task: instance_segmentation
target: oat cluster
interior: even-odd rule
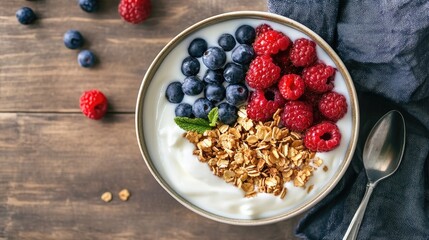
[[[199,161],[207,163],[213,173],[246,192],[244,197],[253,197],[259,192],[271,193],[283,199],[286,195],[285,183],[291,181],[297,187],[302,187],[306,188],[306,184],[312,175],[314,170],[322,165],[322,160],[315,156],[315,152],[306,149],[300,133],[290,131],[286,128],[279,126],[280,120],[280,109],[275,113],[272,121],[262,122],[256,122],[246,117],[246,108],[241,108],[238,113],[237,123],[233,126],[225,125],[219,125],[214,129],[205,131],[203,135],[189,131],[183,135],[197,147],[192,154],[198,156]],[[311,190],[313,186],[308,186],[307,191]]]

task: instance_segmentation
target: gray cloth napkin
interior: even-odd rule
[[[361,128],[357,149],[349,169],[331,193],[305,215],[296,228],[296,236],[306,239],[341,239],[363,197],[367,180],[362,161],[362,150],[364,142],[370,130],[379,117],[392,109],[396,109],[405,115],[407,133],[406,148],[401,165],[396,173],[378,184],[369,202],[360,230],[358,239],[429,239],[429,185],[428,181],[429,135],[429,1],[415,0],[372,1],[366,0],[361,1],[331,0],[321,1],[315,0],[268,0],[268,11],[291,18],[305,25],[317,33],[331,45],[346,65],[352,77],[358,93],[361,116]]]

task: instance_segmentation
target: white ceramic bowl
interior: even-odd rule
[[[358,134],[359,115],[357,98],[351,78],[343,63],[333,50],[323,39],[306,27],[296,21],[277,15],[264,12],[243,11],[223,14],[206,19],[195,24],[182,32],[167,44],[155,59],[147,71],[140,88],[136,107],[136,129],[138,141],[143,158],[152,174],[162,187],[173,197],[186,207],[201,215],[220,222],[239,225],[255,225],[266,224],[283,220],[304,212],[321,200],[333,189],[348,167],[356,146]],[[182,81],[184,77],[180,70],[181,62],[187,55],[187,47],[194,38],[201,37],[207,40],[209,46],[217,45],[217,38],[223,33],[229,33],[233,35],[237,27],[243,24],[247,24],[256,27],[264,22],[289,36],[293,40],[300,37],[306,37],[316,42],[318,58],[327,64],[335,67],[337,71],[335,78],[335,91],[341,93],[346,97],[348,105],[348,112],[337,124],[343,136],[339,147],[331,152],[317,154],[323,160],[329,171],[318,169],[307,185],[314,185],[313,189],[309,192],[305,189],[287,185],[288,193],[284,199],[267,194],[259,194],[253,198],[244,198],[242,190],[235,187],[212,174],[208,166],[192,155],[193,145],[181,137],[183,131],[174,124],[174,104],[169,103],[165,97],[166,86],[173,81]],[[204,66],[201,63],[200,78],[205,73]],[[193,101],[186,97],[184,101]]]

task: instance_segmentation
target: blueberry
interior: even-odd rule
[[[247,44],[251,45],[253,43],[256,36],[256,33],[254,28],[248,25],[242,25],[236,30],[235,35],[236,41],[242,44]]]
[[[227,102],[232,105],[238,106],[246,101],[248,97],[248,91],[247,87],[243,84],[231,84],[226,87],[226,102]]]
[[[218,42],[219,46],[225,51],[230,51],[235,47],[236,43],[235,39],[234,38],[231,34],[225,33],[219,37]]]
[[[182,89],[182,85],[180,82],[176,81],[169,84],[166,89],[165,95],[168,101],[172,103],[179,103],[183,100],[184,96],[183,90]]]
[[[181,103],[177,105],[175,109],[175,115],[178,117],[187,117],[192,118],[193,116],[192,110],[192,106],[190,104],[186,103]]]
[[[23,7],[19,9],[18,9],[16,13],[16,17],[18,21],[22,24],[26,25],[30,24],[35,21],[36,17],[35,13],[34,12],[31,8],[27,7]]]
[[[224,82],[223,73],[224,72],[220,69],[221,70],[212,70],[208,69],[205,74],[203,78],[204,82],[208,83],[221,84]]]
[[[225,124],[231,125],[235,123],[238,117],[237,111],[238,111],[237,107],[233,105],[231,105],[227,103],[222,103],[218,105],[218,116],[220,121]]]
[[[226,61],[226,55],[224,51],[221,48],[217,47],[210,47],[204,53],[202,57],[202,60],[203,62],[207,67],[208,68],[212,70],[216,70],[222,68]]]
[[[253,49],[251,46],[244,44],[240,44],[242,45],[237,46],[232,52],[231,56],[233,61],[240,64],[245,65],[249,64],[252,60],[255,54]]]
[[[198,77],[194,76],[189,76],[185,78],[183,83],[182,85],[182,89],[185,94],[190,96],[194,96],[199,94],[203,91],[204,87],[204,82],[199,79]]]
[[[208,84],[205,89],[204,94],[205,98],[206,98],[214,103],[216,103],[222,101],[225,97],[225,93],[226,91],[224,86],[220,84]]]
[[[207,49],[208,47],[207,43],[204,39],[200,38],[195,38],[197,39],[192,40],[188,48],[188,52],[190,56],[195,57],[195,58],[202,57],[204,53]]]
[[[83,11],[88,12],[94,12],[98,7],[98,5],[97,0],[79,0],[79,5]]]
[[[75,30],[68,30],[64,35],[64,36],[63,40],[66,47],[70,49],[76,49],[82,47],[84,42],[84,39],[80,32]]]
[[[200,65],[199,61],[196,58],[189,56],[182,61],[181,72],[186,76],[192,76],[198,74],[198,73],[200,69]]]
[[[224,69],[223,76],[226,82],[233,84],[235,83],[239,83],[245,80],[245,72],[246,72],[243,66],[239,64],[231,62],[229,63],[227,63]]]
[[[94,66],[95,62],[96,62],[96,58],[94,54],[90,51],[88,50],[84,50],[80,52],[79,51],[78,58],[78,62],[81,67],[89,68],[93,66]]]
[[[192,107],[192,110],[195,117],[198,118],[208,119],[208,114],[212,109],[214,107],[212,103],[207,99],[203,98],[198,98],[194,103]]]

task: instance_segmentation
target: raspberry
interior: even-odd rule
[[[322,95],[323,94],[313,92],[308,90],[307,89],[301,97],[300,100],[301,100],[308,103],[315,109],[319,108],[318,107],[319,102]]]
[[[297,67],[292,64],[289,57],[290,50],[284,50],[286,51],[281,51],[273,56],[273,60],[277,66],[279,66],[281,69],[281,75],[284,75],[292,73],[300,75],[302,71],[302,67]]]
[[[267,24],[263,23],[265,24],[262,24],[256,27],[256,35],[257,37],[264,33],[268,31],[273,30],[272,27]]]
[[[345,114],[347,111],[347,104],[346,99],[343,95],[336,92],[330,92],[323,94],[319,102],[318,107],[321,114],[330,120],[335,122],[342,118]]]
[[[333,67],[326,65],[322,63],[319,63],[309,67],[303,69],[302,78],[303,78],[307,88],[311,91],[319,93],[323,93],[332,90],[334,86],[335,69]]]
[[[304,144],[308,149],[312,151],[323,152],[329,151],[335,148],[340,144],[341,138],[341,134],[336,124],[328,121],[324,121],[308,129],[305,134],[304,139]]]
[[[279,90],[283,97],[287,100],[296,100],[304,93],[305,87],[304,81],[299,75],[293,74],[287,74],[282,77],[279,82],[278,85]]]
[[[301,132],[305,130],[311,126],[313,122],[313,112],[312,107],[308,104],[304,102],[300,101],[290,101],[285,104],[281,118],[283,125],[293,131],[297,131]]]
[[[257,89],[265,89],[275,84],[280,76],[280,68],[274,64],[270,56],[265,55],[263,56],[259,56],[254,59],[250,64],[245,78],[250,87]]]
[[[149,17],[151,10],[151,1],[149,0],[121,0],[121,1],[118,6],[118,11],[121,17],[126,21],[130,23],[137,24],[142,22]]]
[[[308,39],[302,38],[295,40],[291,49],[290,55],[290,59],[293,65],[299,67],[304,67],[309,66],[314,63],[317,59],[316,46],[315,42],[312,41]]]
[[[107,99],[103,93],[98,90],[88,90],[90,91],[85,91],[80,98],[80,107],[83,114],[88,117],[88,118],[97,120],[102,118],[105,114],[107,110],[108,103]]]
[[[291,44],[291,40],[287,36],[282,33],[278,31],[272,30],[271,30],[261,34],[261,35],[257,37],[253,45],[254,50],[257,55],[268,55],[275,54],[281,51],[288,49]]]
[[[257,90],[251,94],[250,99],[247,106],[247,116],[251,119],[257,121],[266,121],[272,118],[273,114],[280,108],[284,105],[285,101],[276,87],[274,87],[264,90]]]

